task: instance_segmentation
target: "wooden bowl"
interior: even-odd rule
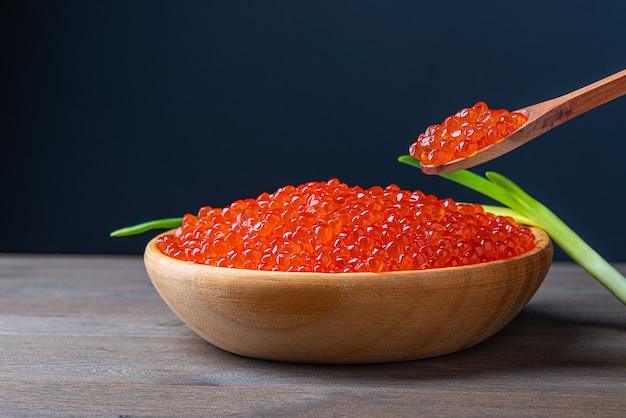
[[[550,266],[553,252],[551,241],[544,231],[533,228],[537,243],[536,248],[525,254],[510,259],[468,266],[416,271],[380,273],[304,273],[274,272],[214,267],[184,262],[164,255],[155,246],[156,237],[147,246],[144,257],[147,272],[158,293],[181,320],[208,342],[229,352],[256,358],[292,362],[321,363],[367,363],[411,360],[447,354],[473,346],[493,335],[513,319],[532,297],[541,284]]]

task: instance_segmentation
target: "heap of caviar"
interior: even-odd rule
[[[474,264],[508,258],[527,252],[535,246],[534,233],[511,219],[487,213],[478,204],[458,204],[450,199],[439,200],[433,195],[402,190],[397,186],[363,188],[356,186],[350,187],[335,178],[325,182],[311,182],[298,186],[286,186],[271,194],[263,193],[255,199],[239,200],[224,208],[202,207],[197,216],[186,214],[181,225],[173,234],[161,236],[157,241],[157,248],[166,255],[185,261],[223,267],[280,271],[315,272],[378,272],[425,269]]]
[[[409,148],[409,152],[412,157],[427,165],[438,166],[457,159],[471,156],[481,149],[501,141],[524,124],[528,118],[523,114],[518,112],[512,112],[502,109],[491,109],[483,102],[478,102],[474,106],[460,110],[456,114],[445,119],[441,124],[429,126],[424,133],[420,134],[417,139]]]

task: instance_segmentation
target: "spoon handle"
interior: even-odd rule
[[[597,107],[626,94],[626,69],[576,90],[572,92],[544,102],[518,110],[525,113],[531,119],[545,119],[542,124],[546,131]]]

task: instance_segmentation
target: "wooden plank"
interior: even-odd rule
[[[423,390],[400,388],[391,391],[374,388],[339,390],[332,388],[300,389],[294,388],[266,388],[185,386],[125,385],[81,383],[72,386],[58,385],[49,386],[43,393],[38,385],[28,384],[22,385],[21,397],[15,397],[3,404],[2,414],[13,417],[26,416],[58,416],[162,417],[253,416],[263,417],[290,416],[467,416],[582,416],[623,417],[623,406],[616,402],[614,398],[592,393],[583,398],[575,394],[528,391],[521,387],[506,396],[490,387],[452,391],[427,388]]]
[[[334,415],[352,416],[409,415],[518,416],[528,414],[550,416],[575,415],[623,416],[626,405],[626,308],[576,265],[554,264],[543,286],[522,313],[500,333],[476,347],[451,355],[411,362],[352,366],[290,364],[262,361],[229,354],[204,342],[178,320],[154,291],[138,257],[34,256],[0,255],[0,416],[201,416],[218,415],[279,416]],[[626,272],[626,263],[618,268]]]

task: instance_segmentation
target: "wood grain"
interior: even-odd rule
[[[554,263],[540,289],[520,314],[495,336],[472,348],[454,354],[417,361],[366,365],[310,365],[256,360],[228,353],[205,342],[190,330],[168,308],[151,285],[140,257],[46,256],[0,255],[0,417],[72,416],[125,417],[288,416],[407,416],[623,416],[626,404],[626,308],[579,267],[568,263]],[[618,264],[617,269],[626,273],[626,264]]]

